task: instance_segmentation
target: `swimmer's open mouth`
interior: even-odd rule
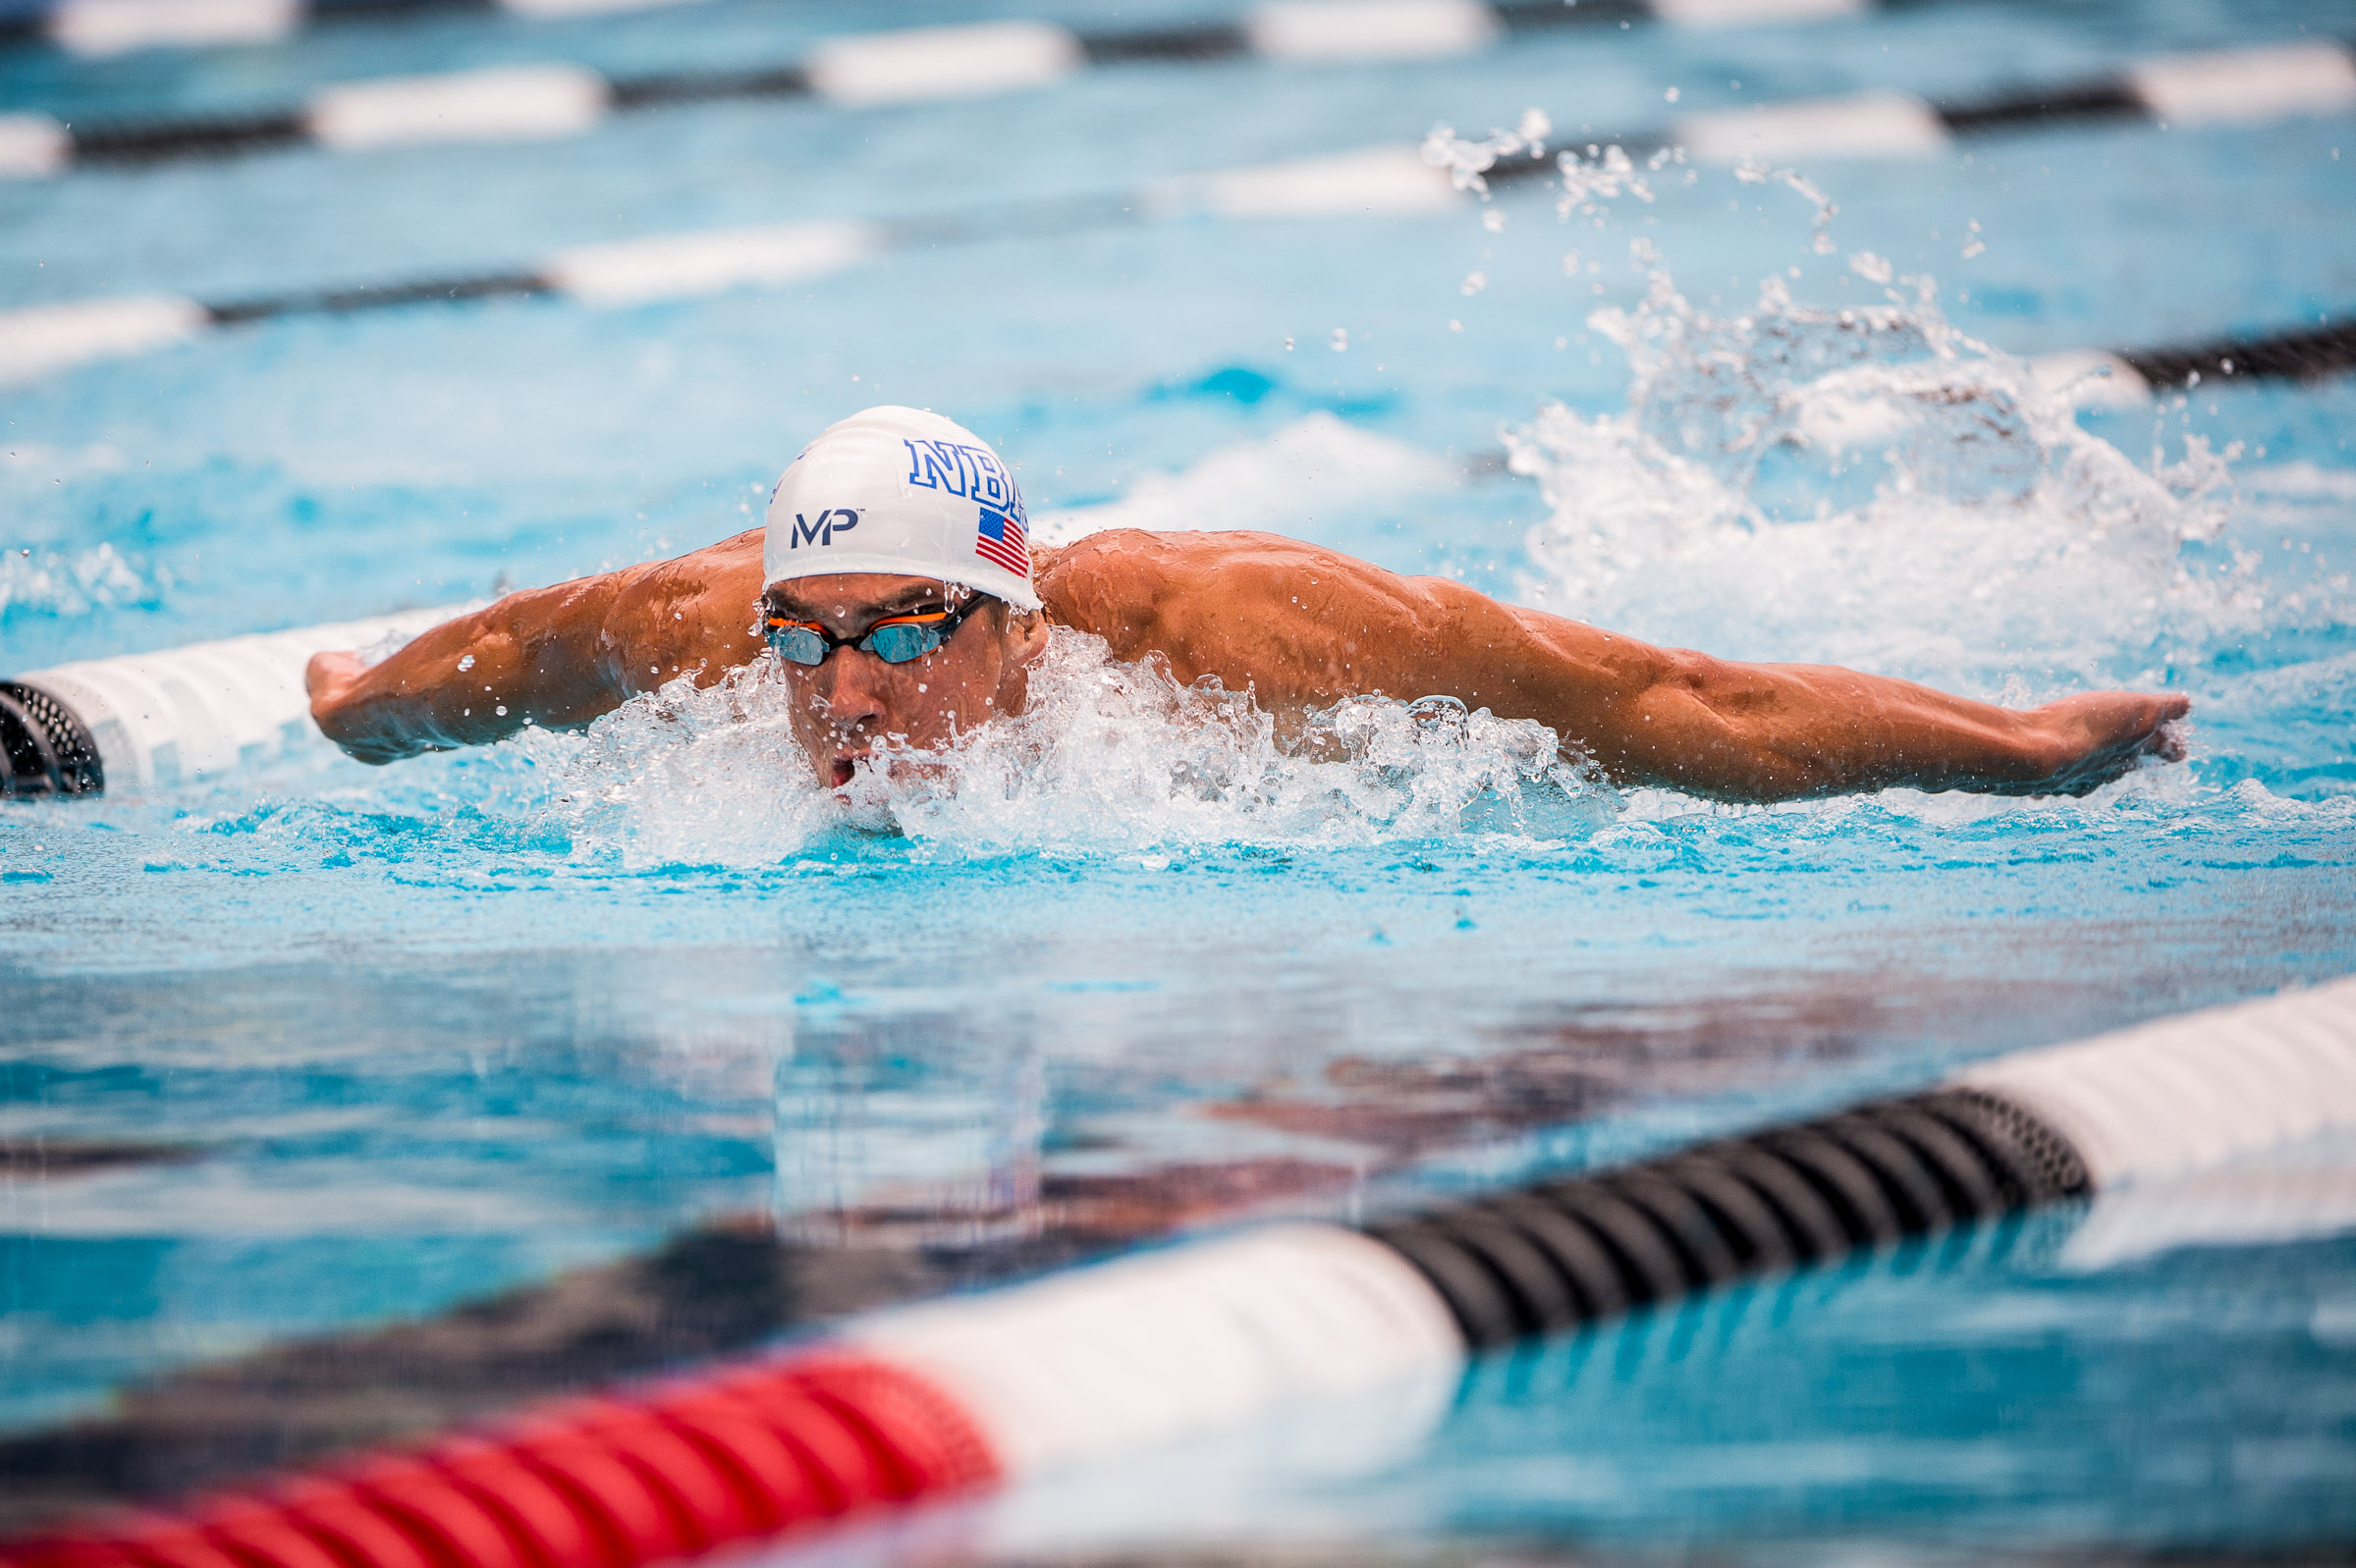
[[[852,781],[854,770],[854,763],[849,757],[837,757],[832,764],[832,779],[833,786],[840,787],[847,785]]]

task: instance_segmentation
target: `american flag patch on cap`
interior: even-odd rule
[[[981,558],[1026,579],[1031,575],[1031,563],[1027,551],[1027,541],[1019,510],[1000,511],[986,506],[980,508],[975,551]]]

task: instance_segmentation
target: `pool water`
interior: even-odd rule
[[[771,685],[661,692],[592,729],[374,770],[318,752],[207,784],[0,812],[0,1133],[8,1152],[0,1318],[0,1512],[146,1493],[754,1340],[769,1329],[1268,1212],[1346,1216],[1921,1084],[1953,1062],[2356,969],[2356,484],[2350,385],[2227,384],[2130,407],[2074,407],[2013,355],[2284,329],[2356,300],[2347,119],[2169,132],[2122,123],[1979,140],[1930,162],[1809,166],[1836,215],[1784,185],[1671,162],[1567,212],[1534,187],[1431,216],[1173,222],[905,251],[815,283],[611,312],[534,299],[271,322],[1,392],[0,664],[10,670],[481,596],[690,548],[741,527],[809,431],[878,400],[949,410],[1015,461],[1041,526],[1265,526],[1659,639],[1747,658],[1842,661],[2013,703],[2103,684],[2188,692],[2192,755],[2074,800],[1890,794],[1752,810],[1599,785],[1535,728],[1367,701],[1338,709],[1315,759],[1282,752],[1238,696],[1178,689],[1066,636],[1030,715],[959,755],[953,788],[862,779],[849,807],[799,789]],[[1741,1292],[1489,1362],[1412,1410],[1313,1412],[857,1544],[915,1556],[1303,1539],[1408,1543],[1499,1536],[1638,1552],[2273,1551],[2356,1536],[2356,1156],[2326,1143],[2167,1191]],[[1520,119],[1637,131],[1680,110],[1882,86],[1956,96],[2101,74],[2141,53],[2298,37],[2306,9],[2160,3],[2048,12],[1945,4],[1782,30],[1567,29],[1452,62],[1121,68],[1014,98],[889,110],[735,103],[620,118],[571,142],[206,162],[0,186],[0,303],[176,289],[210,297],[511,267],[563,243],[729,223],[965,211]],[[283,101],[335,77],[554,57],[635,71],[792,57],[811,37],[891,18],[720,0],[687,14],[345,27],[271,49],[0,64],[9,102],[82,115]],[[802,1271],[726,1324],[583,1329],[582,1296],[710,1302],[751,1275],[663,1272],[742,1239]],[[536,1338],[460,1349],[467,1305],[506,1293]]]

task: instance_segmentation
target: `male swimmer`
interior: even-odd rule
[[[1896,787],[2080,794],[2124,772],[2140,754],[2183,755],[2164,725],[2189,711],[2184,697],[2096,691],[2018,712],[1838,667],[1738,663],[1648,644],[1543,612],[1506,605],[1450,579],[1402,576],[1318,547],[1264,533],[1105,531],[1065,547],[1030,551],[1014,478],[987,444],[944,416],[882,406],[829,426],[785,470],[759,529],[679,558],[520,593],[431,629],[372,669],[351,653],[320,653],[307,672],[313,714],[325,734],[367,763],[500,739],[525,725],[575,729],[685,673],[706,686],[767,652],[789,689],[792,728],[820,786],[842,786],[878,747],[928,752],[1025,703],[1026,677],[1058,625],[1103,637],[1118,660],[1163,659],[1181,683],[1215,675],[1288,723],[1351,694],[1439,695],[1549,727],[1613,780],[1742,802]]]

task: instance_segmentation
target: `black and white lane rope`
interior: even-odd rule
[[[1443,58],[1488,46],[1507,27],[1589,15],[1589,8],[1522,6],[1504,12],[1466,0],[1293,0],[1264,7],[1240,23],[1094,36],[1043,22],[1012,20],[832,38],[797,63],[633,79],[610,78],[578,64],[552,62],[334,83],[297,105],[236,114],[72,125],[38,112],[0,113],[0,178],[42,178],[83,165],[140,164],[310,146],[341,152],[428,143],[546,140],[583,134],[613,113],[730,99],[812,97],[852,108],[989,96],[1045,85],[1090,66],[1161,61],[1206,62],[1243,56],[1305,62]],[[2135,119],[2178,126],[2259,122],[2356,109],[2356,61],[2340,43],[2314,41],[2140,60],[2115,76],[1939,104],[1901,92],[1879,91],[1686,116],[1654,134],[1618,137],[1624,144],[1676,142],[1701,159],[1931,156],[1960,136],[2089,120]]]
[[[1283,1224],[1078,1271],[1032,1285],[886,1314],[852,1330],[856,1342],[951,1392],[1020,1470],[1051,1458],[1069,1460],[1310,1392],[1338,1391],[1413,1367],[1673,1302],[1729,1281],[1846,1259],[1941,1231],[2145,1180],[2172,1177],[2329,1130],[2356,1128],[2356,979],[1983,1061],[1931,1089],[1564,1180],[1541,1183],[1356,1226]]]
[[[1545,1183],[1365,1225],[1281,1223],[1069,1271],[1027,1284],[856,1318],[825,1340],[541,1410],[157,1511],[0,1545],[6,1568],[631,1568],[1113,1458],[1309,1402],[1412,1387],[1443,1391],[1475,1352],[1672,1303],[1730,1280],[1863,1255],[1954,1226],[2210,1165],[2330,1129],[2356,1128],[2356,979],[1982,1062],[1935,1089],[1561,1182]]]
[[[1413,147],[1391,145],[1166,179],[1119,195],[1056,199],[903,220],[829,219],[654,236],[567,247],[525,269],[314,290],[209,301],[169,294],[105,297],[0,310],[0,387],[25,384],[86,362],[155,351],[218,330],[284,317],[542,296],[563,297],[593,307],[624,307],[745,289],[790,287],[869,263],[890,252],[1021,237],[1036,239],[1192,217],[1237,221],[1447,213],[1468,198]],[[2183,347],[2076,351],[2051,356],[2051,369],[2067,377],[2104,373],[2089,401],[2131,401],[2157,389],[2240,377],[2316,380],[2356,366],[2356,323],[2329,320],[2259,337]],[[1556,162],[1526,157],[1485,171],[1490,186],[1513,185],[1553,176]]]
[[[1700,28],[1805,24],[1880,10],[1877,0],[1276,0],[1233,18],[1151,29],[1071,35],[1088,64],[1144,59],[1199,59],[1250,53],[1306,53],[1316,58],[1460,52],[1484,46],[1506,30],[1660,24]],[[107,56],[140,48],[270,43],[316,25],[441,13],[500,13],[527,19],[600,15],[679,4],[681,0],[55,0],[0,7],[0,41],[45,40],[80,56]]]

